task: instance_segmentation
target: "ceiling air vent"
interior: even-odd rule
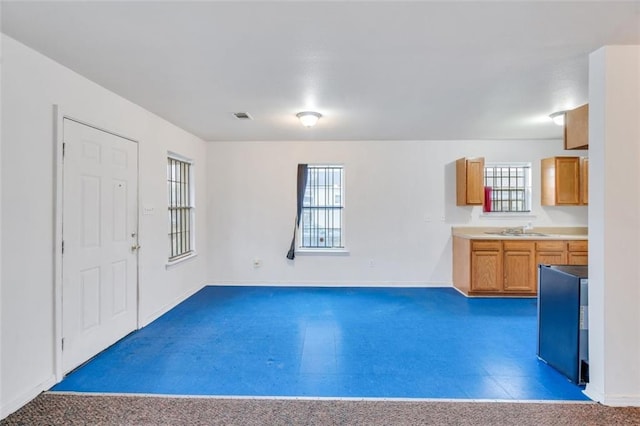
[[[244,112],[236,112],[232,114],[238,119],[241,120],[252,120],[252,118],[248,113]]]

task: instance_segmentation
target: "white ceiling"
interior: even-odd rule
[[[640,44],[640,1],[623,2],[483,1],[464,2],[402,1],[228,1],[126,1],[44,2],[2,1],[2,31],[92,80],[206,140],[379,140],[560,138],[563,132],[547,118],[550,113],[588,103],[588,54],[606,44]],[[325,115],[315,128],[303,128],[294,116],[298,111],[313,109]],[[238,121],[231,113],[241,111],[251,114],[253,121]]]

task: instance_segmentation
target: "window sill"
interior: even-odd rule
[[[190,261],[199,255],[195,251],[187,255],[174,260],[168,261],[165,266],[166,269],[170,269],[179,264]]]
[[[348,256],[351,252],[346,248],[321,249],[320,248],[316,249],[310,248],[298,248],[295,252],[296,255],[304,256],[315,255],[324,256],[322,255],[331,256]]]
[[[510,218],[523,218],[536,219],[537,216],[531,212],[484,212],[479,215],[479,218],[484,219],[490,219],[494,218],[499,219]]]

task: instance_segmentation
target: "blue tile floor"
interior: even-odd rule
[[[59,391],[196,395],[387,398],[426,398],[516,400],[588,400],[582,390],[536,357],[537,326],[536,299],[469,299],[450,288],[338,288],[224,287],[210,286],[203,289],[146,327],[126,337],[69,375],[51,390]]]

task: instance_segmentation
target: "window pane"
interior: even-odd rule
[[[342,166],[308,166],[307,186],[303,200],[303,208],[301,216],[300,233],[300,246],[310,248],[334,248],[343,247],[342,238],[342,207],[343,203],[342,182]]]
[[[191,219],[193,206],[191,205],[192,199],[190,193],[190,183],[191,163],[178,160],[173,158],[169,158],[167,168],[168,207],[169,233],[169,259],[180,257],[192,251],[192,221]]]
[[[526,212],[530,211],[530,201],[531,191],[529,186],[531,169],[531,165],[497,166],[488,164],[485,168],[484,181],[486,186],[492,188],[491,195],[491,211],[498,212]]]

